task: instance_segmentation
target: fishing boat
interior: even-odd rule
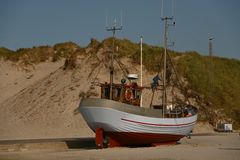
[[[174,103],[170,104],[167,98],[167,88],[169,84],[169,76],[168,72],[171,64],[173,65],[169,59],[170,57],[168,53],[167,42],[167,30],[169,25],[168,22],[171,18],[166,17],[161,19],[165,21],[164,34],[164,53],[162,53],[163,65],[162,72],[159,72],[156,77],[153,78],[153,82],[150,88],[154,91],[157,90],[161,90],[161,95],[162,103],[155,105],[151,103],[150,107],[142,106],[142,91],[147,88],[137,83],[138,79],[138,74],[129,74],[119,83],[113,83],[114,66],[113,65],[114,47],[111,55],[110,82],[100,83],[101,91],[101,98],[82,98],[79,107],[80,112],[90,128],[95,132],[96,136],[95,138],[96,144],[99,148],[120,146],[141,145],[156,145],[164,143],[175,143],[185,136],[190,134],[197,120],[198,110],[195,106],[193,106],[188,103],[184,104]],[[113,46],[114,44],[115,30],[121,30],[121,28],[114,27],[107,29],[113,32]],[[174,68],[170,71],[176,71]]]

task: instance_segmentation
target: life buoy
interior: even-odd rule
[[[129,87],[128,89],[126,89],[125,93],[125,97],[126,101],[130,101],[132,98],[132,91]]]
[[[192,113],[191,112],[187,112],[189,113],[185,116],[188,117],[192,116]]]

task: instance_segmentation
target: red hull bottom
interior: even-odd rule
[[[181,135],[177,135],[161,134],[144,133],[126,132],[105,132],[101,129],[98,129],[98,132],[96,132],[96,145],[100,147],[98,148],[103,148],[104,144],[104,142],[107,146],[105,147],[115,147],[122,146],[141,145],[145,145],[158,146],[164,144],[174,144],[182,138],[185,136]],[[100,136],[104,135],[103,136],[103,137]]]

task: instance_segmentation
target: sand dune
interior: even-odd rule
[[[14,95],[21,91],[21,90],[25,88],[48,75],[56,70],[61,66],[63,65],[64,61],[62,60],[54,63],[50,62],[44,62],[33,66],[23,67],[18,66],[18,64],[8,61],[6,61],[0,60],[0,91],[1,89],[0,98],[0,103]]]
[[[99,96],[100,88],[92,85],[92,82],[103,82],[108,80],[108,63],[107,56],[104,55],[104,52],[100,51],[97,56],[85,55],[79,55],[77,58],[77,66],[73,69],[69,69],[63,66],[64,64],[64,60],[57,62],[44,62],[33,66],[29,66],[22,68],[9,62],[1,62],[1,76],[0,82],[1,86],[0,105],[0,139],[16,139],[47,138],[72,137],[93,136],[93,132],[88,127],[81,115],[76,109],[78,106],[82,96]],[[125,65],[134,73],[138,72],[137,67],[132,64],[128,59],[123,59]],[[116,67],[115,81],[120,81],[122,78],[122,70],[118,67]],[[149,74],[145,77],[144,82],[149,83],[147,77],[153,77]],[[148,96],[145,96],[146,102],[149,100]],[[146,95],[151,93],[145,92]]]
[[[0,100],[4,100],[0,104],[0,139],[11,139],[34,138],[52,137],[79,136],[91,135],[91,131],[87,127],[80,114],[75,109],[77,108],[80,101],[79,92],[87,92],[90,86],[86,77],[81,75],[87,74],[85,69],[79,70],[63,70],[62,63],[56,64],[52,63],[50,64],[39,64],[46,67],[42,68],[37,66],[31,73],[26,73],[21,71],[11,70],[13,67],[9,66],[5,68],[5,75],[9,69],[10,76],[12,76],[10,81],[2,80],[2,83],[4,92],[1,93],[3,98]],[[28,80],[25,76],[30,74],[34,76]],[[19,86],[14,90],[15,83]],[[17,73],[15,78],[13,72]],[[87,64],[83,64],[88,68]]]
[[[44,62],[34,65],[21,67],[10,62],[1,61],[0,66],[0,91],[0,139],[22,139],[45,138],[80,137],[94,136],[94,133],[90,130],[77,109],[81,100],[82,96],[86,96],[99,97],[100,89],[99,87],[93,85],[92,82],[98,83],[101,82],[108,81],[109,75],[108,57],[102,48],[100,49],[96,55],[88,54],[79,54],[76,58],[76,64],[75,68],[69,68],[64,65],[64,59],[57,62]],[[139,65],[133,64],[131,60],[126,58],[120,60],[124,64],[125,68],[121,68],[119,64],[115,61],[114,63],[115,69],[114,82],[120,82],[123,77],[122,71],[123,69],[128,70],[129,73],[139,73]],[[149,86],[156,73],[148,72],[144,67],[143,74],[143,86]],[[148,107],[150,103],[152,92],[151,90],[145,90],[143,94],[143,106]],[[197,130],[203,132],[210,128],[203,127],[206,125],[200,125]],[[158,103],[161,99],[157,95],[154,99],[154,103]]]

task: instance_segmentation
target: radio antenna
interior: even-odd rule
[[[121,10],[120,17],[120,24],[121,28],[123,26],[123,22],[122,15],[123,17],[123,12]]]
[[[171,17],[173,18],[175,13],[175,7],[174,0],[172,0],[171,3],[171,15],[172,13]],[[164,0],[162,0],[161,3],[161,17],[164,17]]]
[[[107,29],[108,25],[108,13],[106,9],[105,16],[105,26]]]
[[[172,0],[172,17],[174,17],[174,11],[175,9],[174,0]]]
[[[160,2],[162,2],[161,7],[161,17],[163,17],[163,12],[164,14],[163,9],[163,0]]]

